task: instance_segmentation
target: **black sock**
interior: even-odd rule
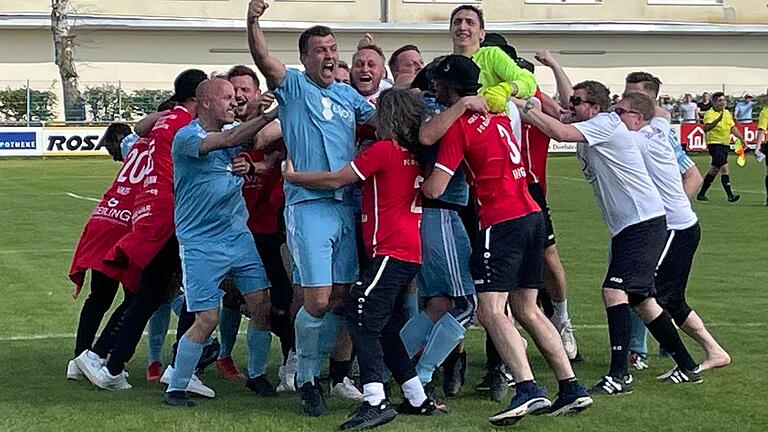
[[[331,359],[329,367],[329,376],[331,381],[331,385],[333,386],[339,383],[343,382],[344,378],[349,376],[351,360],[339,361]]]
[[[696,368],[697,365],[690,355],[682,341],[676,329],[668,312],[664,310],[661,315],[646,325],[649,331],[652,335],[659,343],[662,348],[671,355],[679,367],[685,371],[690,371]]]
[[[703,184],[698,194],[700,196],[704,196],[714,180],[716,175],[714,175],[707,173],[704,178],[703,183]]]
[[[502,360],[489,333],[486,330],[486,334],[485,351],[487,360],[486,361],[486,365],[487,371],[491,371],[501,366],[502,364]]]
[[[723,188],[724,189],[726,193],[728,198],[734,197],[733,196],[733,195],[731,187],[729,175],[727,175],[723,174],[722,176],[721,174],[721,181]]]
[[[628,373],[628,349],[630,337],[630,309],[628,304],[624,303],[607,308],[606,311],[608,322],[609,337],[611,348],[611,359],[609,373],[612,377],[621,378]]]
[[[524,393],[526,393],[531,392],[535,390],[537,386],[535,380],[528,380],[526,381],[518,382],[515,387],[517,392]]]
[[[572,377],[567,379],[558,381],[559,393],[562,394],[567,394],[575,391],[579,386],[579,382],[576,377]]]

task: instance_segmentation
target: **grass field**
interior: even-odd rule
[[[202,378],[219,393],[215,400],[200,402],[195,410],[171,409],[160,404],[162,386],[144,382],[146,346],[143,341],[129,368],[133,390],[124,392],[103,392],[88,384],[64,380],[65,365],[71,357],[77,315],[84,299],[71,300],[72,287],[66,276],[74,245],[94,202],[67,196],[99,197],[110,183],[119,166],[107,159],[0,159],[0,369],[0,431],[212,431],[333,430],[355,405],[329,397],[330,415],[316,420],[300,416],[296,395],[283,395],[270,401],[254,397],[242,384],[225,381],[210,369]],[[525,419],[511,430],[552,431],[632,430],[685,431],[768,431],[768,379],[765,372],[768,305],[765,220],[768,214],[762,190],[764,167],[750,159],[746,168],[733,167],[732,182],[742,201],[728,206],[718,180],[709,193],[711,202],[693,204],[701,219],[703,237],[689,286],[689,300],[735,360],[730,367],[706,373],[703,385],[664,385],[652,378],[672,366],[672,360],[651,356],[651,369],[637,373],[636,391],[630,396],[597,398],[593,408],[578,417]],[[569,278],[570,308],[585,362],[576,366],[576,373],[586,384],[593,384],[608,367],[607,334],[599,287],[604,275],[608,235],[574,157],[555,157],[550,160],[549,191],[561,255]],[[382,431],[456,430],[478,431],[491,429],[486,417],[501,407],[473,391],[483,360],[481,331],[470,331],[467,338],[470,368],[463,395],[449,400],[452,413],[428,418],[399,418]],[[532,347],[528,352],[539,379],[554,397],[557,385],[539,353]],[[244,340],[241,336],[234,355],[240,364],[245,364]],[[699,168],[708,165],[708,158],[696,158]],[[685,339],[698,359],[702,352]],[[273,349],[273,366],[277,361],[278,349]],[[659,352],[654,342],[650,353]],[[276,378],[276,365],[269,371]]]

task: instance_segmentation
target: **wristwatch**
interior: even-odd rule
[[[536,106],[532,99],[528,99],[523,107],[522,112],[525,114],[527,114],[530,110]]]

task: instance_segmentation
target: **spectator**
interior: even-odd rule
[[[693,102],[691,94],[685,93],[683,100],[678,106],[678,111],[680,115],[680,119],[681,123],[689,123],[696,122],[699,117],[699,109],[696,103]]]
[[[671,101],[671,97],[667,95],[660,97],[660,99],[659,104],[661,108],[668,112],[671,116],[673,115],[674,107]]]
[[[710,95],[707,91],[702,94],[702,100],[699,102],[697,104],[699,110],[699,114],[700,116],[712,108],[712,103]]]
[[[744,97],[742,101],[737,103],[735,108],[734,115],[737,123],[748,123],[752,122],[752,114],[754,103],[751,95],[747,94]]]

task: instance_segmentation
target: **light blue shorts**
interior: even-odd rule
[[[443,297],[459,297],[474,294],[475,289],[469,266],[471,248],[468,236],[458,212],[453,210],[434,208],[423,208],[421,228],[422,244],[422,254],[423,264],[416,278],[420,298]]]
[[[270,284],[267,278],[262,261],[256,249],[253,237],[249,232],[230,238],[215,242],[180,244],[180,252],[184,292],[188,310],[192,312],[196,312],[218,308],[223,297],[223,292],[219,287],[223,279],[228,276],[233,280],[236,287],[244,294],[269,288]]]
[[[334,199],[322,199],[297,203],[286,207],[285,214],[287,245],[291,255],[294,268],[293,282],[307,288],[329,286],[333,284],[348,284],[356,282],[358,277],[358,264],[356,242],[354,209],[348,205]]]

